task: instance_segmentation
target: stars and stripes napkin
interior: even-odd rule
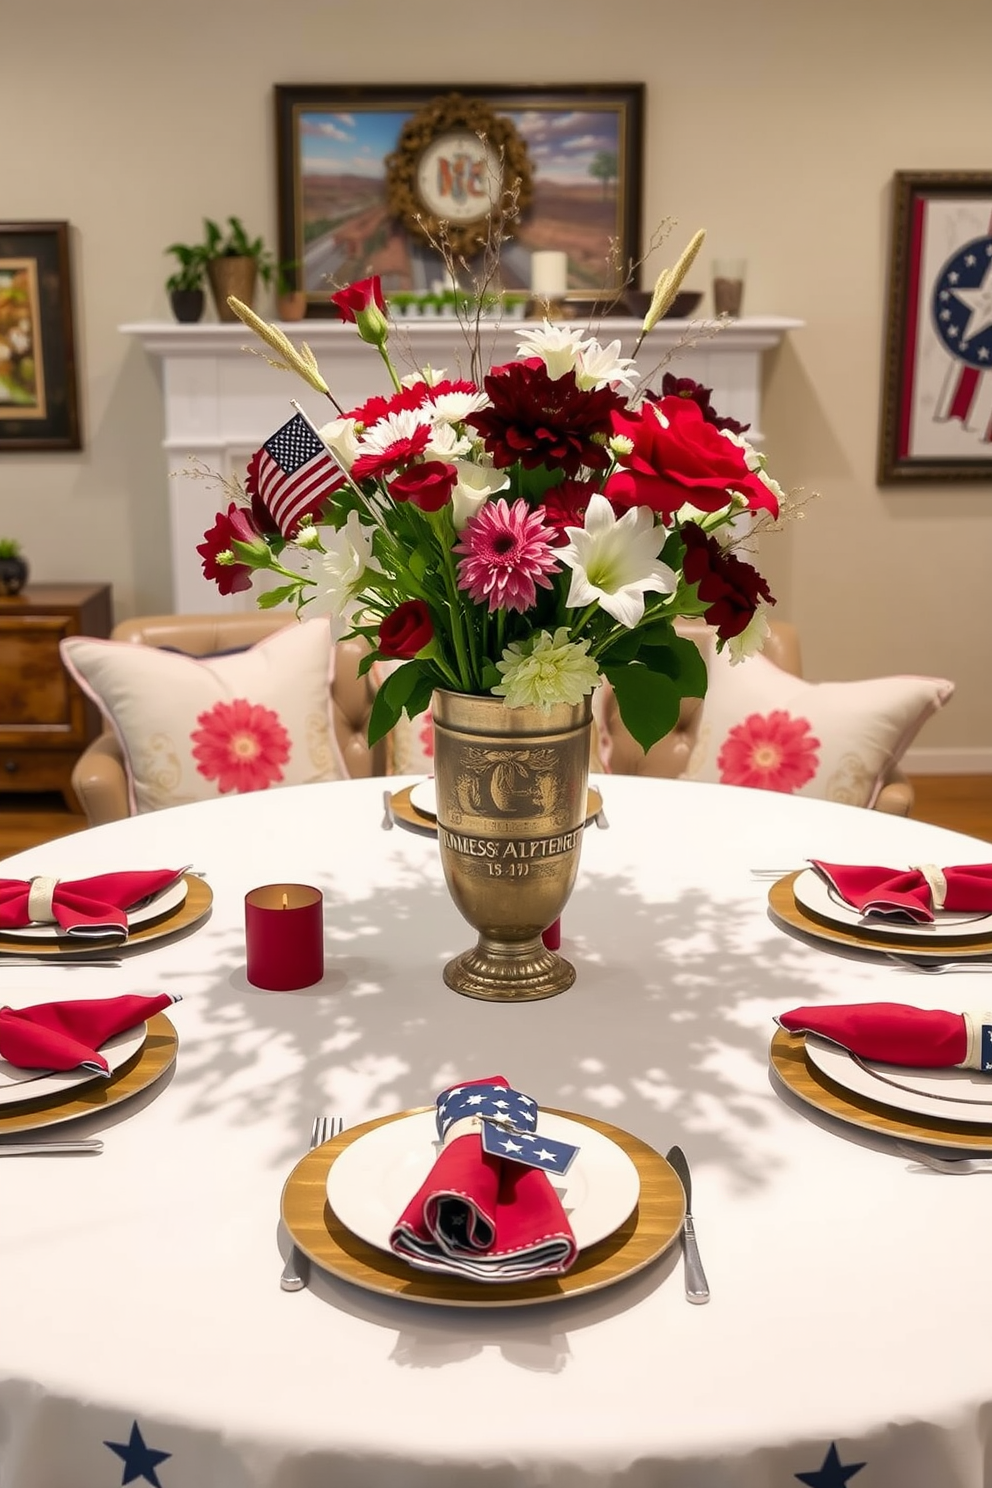
[[[57,924],[69,937],[126,940],[128,933],[127,911],[173,885],[182,875],[182,869],[153,870],[112,873],[77,880],[61,880],[40,875],[29,880],[0,879],[0,930],[19,929],[34,924]]]
[[[881,866],[835,864],[810,859],[812,866],[836,891],[844,901],[861,914],[906,918],[921,923],[933,923],[937,911],[992,913],[992,863],[959,865],[942,868],[932,864],[915,865],[904,870]]]
[[[992,1011],[973,1010],[960,1013],[927,1009],[896,1003],[870,1003],[866,1004],[800,1007],[783,1014],[775,1021],[792,1033],[810,1032],[822,1036],[865,1059],[921,1069],[957,1067],[992,1072]]]
[[[110,1075],[108,1062],[98,1048],[114,1035],[135,1027],[180,999],[178,995],[164,994],[149,996],[131,994],[111,998],[87,1000],[79,999],[35,1004],[23,1009],[0,1007],[0,1058],[17,1067],[50,1071],[67,1071],[81,1068],[95,1074]]]
[[[502,1075],[452,1086],[437,1097],[437,1129],[442,1147],[431,1172],[395,1224],[390,1239],[391,1249],[414,1267],[428,1271],[462,1275],[486,1282],[517,1281],[564,1273],[579,1253],[572,1230],[547,1170],[562,1172],[576,1149],[540,1136],[537,1103],[511,1089]]]

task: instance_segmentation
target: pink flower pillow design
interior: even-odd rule
[[[786,672],[759,654],[732,666],[727,653],[707,653],[708,689],[701,707],[695,745],[683,778],[827,799],[867,808],[875,801],[889,771],[898,763],[928,717],[950,699],[955,687],[946,679],[908,675],[847,682],[812,683]]]

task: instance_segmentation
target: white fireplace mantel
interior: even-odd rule
[[[242,324],[149,322],[123,325],[120,330],[140,341],[147,354],[161,362],[173,579],[173,608],[178,614],[255,608],[252,593],[224,597],[203,578],[196,547],[227,499],[212,482],[177,474],[197,463],[227,478],[242,474],[252,453],[292,414],[290,399],[297,399],[317,425],[335,416],[332,406],[300,380],[274,368],[245,348],[254,340]],[[679,375],[692,377],[713,389],[713,404],[722,413],[751,425],[750,438],[761,446],[761,358],[804,322],[784,317],[754,317],[723,325],[666,320],[654,327],[637,360],[646,377],[663,362]],[[282,327],[293,341],[309,343],[340,407],[352,408],[370,396],[388,391],[384,368],[374,349],[361,341],[352,326],[330,321],[308,321]],[[390,351],[401,375],[428,364],[452,375],[469,375],[469,353],[463,330],[454,319],[435,317],[422,320],[402,319],[391,334]],[[510,360],[516,353],[518,322],[506,320],[483,333],[482,347],[487,363]],[[640,328],[639,321],[611,317],[597,328],[601,341],[619,339],[625,352],[632,348]],[[252,351],[266,349],[255,340]]]

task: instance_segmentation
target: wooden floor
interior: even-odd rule
[[[992,775],[975,776],[912,776],[916,796],[913,814],[914,818],[950,828],[992,843]],[[0,858],[83,829],[86,824],[84,817],[70,813],[59,795],[12,794],[0,794]]]

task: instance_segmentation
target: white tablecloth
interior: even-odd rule
[[[992,1005],[987,972],[927,976],[809,946],[775,928],[749,866],[795,867],[807,856],[884,862],[988,860],[990,847],[927,825],[848,808],[729,788],[609,777],[602,781],[611,830],[587,832],[578,885],[564,917],[564,949],[579,969],[575,988],[547,1002],[512,1007],[462,999],[442,985],[441,965],[473,939],[447,898],[433,841],[380,828],[382,780],[288,789],[171,810],[70,837],[7,860],[0,872],[62,874],[190,863],[211,882],[213,917],[189,937],[126,957],[121,968],[0,968],[0,987],[56,996],[178,990],[179,1057],[172,1077],[107,1118],[86,1118],[72,1134],[105,1136],[103,1156],[0,1160],[0,1481],[4,1488],[98,1488],[134,1480],[174,1488],[416,1488],[476,1481],[497,1485],[665,1484],[665,1488],[836,1488],[855,1476],[864,1488],[976,1488],[992,1481],[992,1265],[992,1178],[943,1178],[916,1169],[889,1142],[820,1116],[776,1087],[766,1058],[774,1013],[811,1001],[889,999],[956,1008]],[[516,1310],[446,1310],[379,1297],[315,1271],[308,1291],[289,1296],[277,1284],[288,1242],[278,1223],[280,1191],[318,1112],[341,1113],[349,1124],[425,1102],[446,1082],[499,1071],[546,1104],[607,1119],[664,1151],[678,1141],[692,1161],[697,1229],[713,1295],[708,1307],[686,1305],[678,1249],[640,1275],[586,1298]],[[321,986],[298,994],[260,993],[244,977],[243,897],[250,887],[284,880],[314,883],[325,891],[326,973]]]

